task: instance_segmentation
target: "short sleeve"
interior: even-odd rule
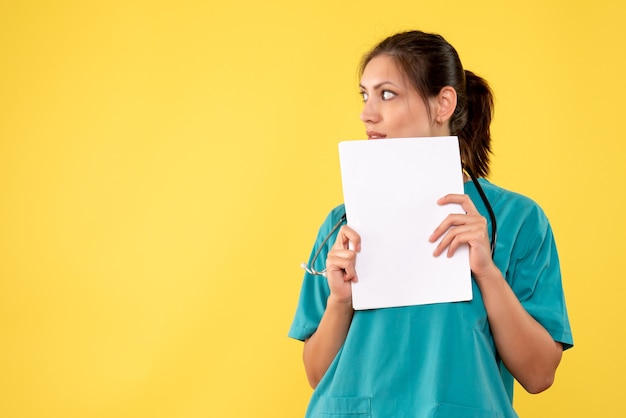
[[[327,299],[330,293],[326,278],[320,275],[313,275],[305,272],[296,313],[288,333],[288,337],[303,341],[311,336],[316,330],[326,308]],[[334,243],[340,225],[345,223],[345,207],[341,205],[331,211],[320,228],[309,258],[309,266],[319,271],[324,270],[328,252]],[[314,254],[320,251],[314,265],[312,265]]]
[[[516,241],[508,280],[522,305],[532,317],[542,324],[555,341],[562,343],[564,349],[572,348],[573,340],[568,317],[562,283],[560,265],[553,232],[548,220],[542,210],[535,203],[526,214],[520,228]]]

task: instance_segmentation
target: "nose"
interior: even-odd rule
[[[360,117],[361,121],[365,123],[376,123],[380,121],[380,114],[375,103],[375,101],[370,98],[364,104]]]

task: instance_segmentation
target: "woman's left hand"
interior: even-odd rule
[[[450,257],[462,245],[468,244],[469,248],[470,267],[482,294],[482,298],[497,351],[507,368],[515,378],[529,393],[538,393],[546,389],[552,384],[556,370],[561,359],[563,348],[560,342],[555,342],[547,330],[527,312],[492,260],[486,219],[480,215],[468,195],[450,194],[438,200],[439,205],[454,203],[461,205],[466,214],[450,214],[436,229],[430,238],[431,243],[441,239],[434,252],[435,257],[441,255],[445,250]]]
[[[433,243],[443,236],[432,255],[439,256],[447,249],[447,256],[451,257],[460,246],[464,244],[469,245],[470,268],[477,279],[495,267],[491,257],[491,251],[486,219],[481,215],[468,195],[450,194],[436,201],[439,205],[443,205],[452,203],[461,205],[466,214],[449,214],[428,239]]]

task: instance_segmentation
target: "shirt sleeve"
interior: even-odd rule
[[[326,308],[327,300],[330,293],[326,278],[320,275],[312,275],[305,272],[302,285],[298,304],[295,315],[289,331],[288,337],[303,341],[310,337],[316,330]],[[332,210],[320,228],[309,259],[309,266],[318,271],[322,271],[325,267],[327,255],[335,240],[339,228],[334,228],[340,222],[345,212],[343,205],[341,205]],[[315,254],[319,249],[319,254],[314,265],[311,264]]]
[[[555,341],[562,343],[564,349],[572,348],[573,340],[566,307],[559,260],[552,229],[546,216],[539,206],[533,204],[528,209],[520,228],[516,241],[510,274],[510,282],[515,293],[523,306],[549,333]]]

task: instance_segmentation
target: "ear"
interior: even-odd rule
[[[435,107],[435,121],[440,124],[443,124],[449,121],[456,108],[457,102],[457,94],[455,89],[451,86],[443,87],[436,98]]]

